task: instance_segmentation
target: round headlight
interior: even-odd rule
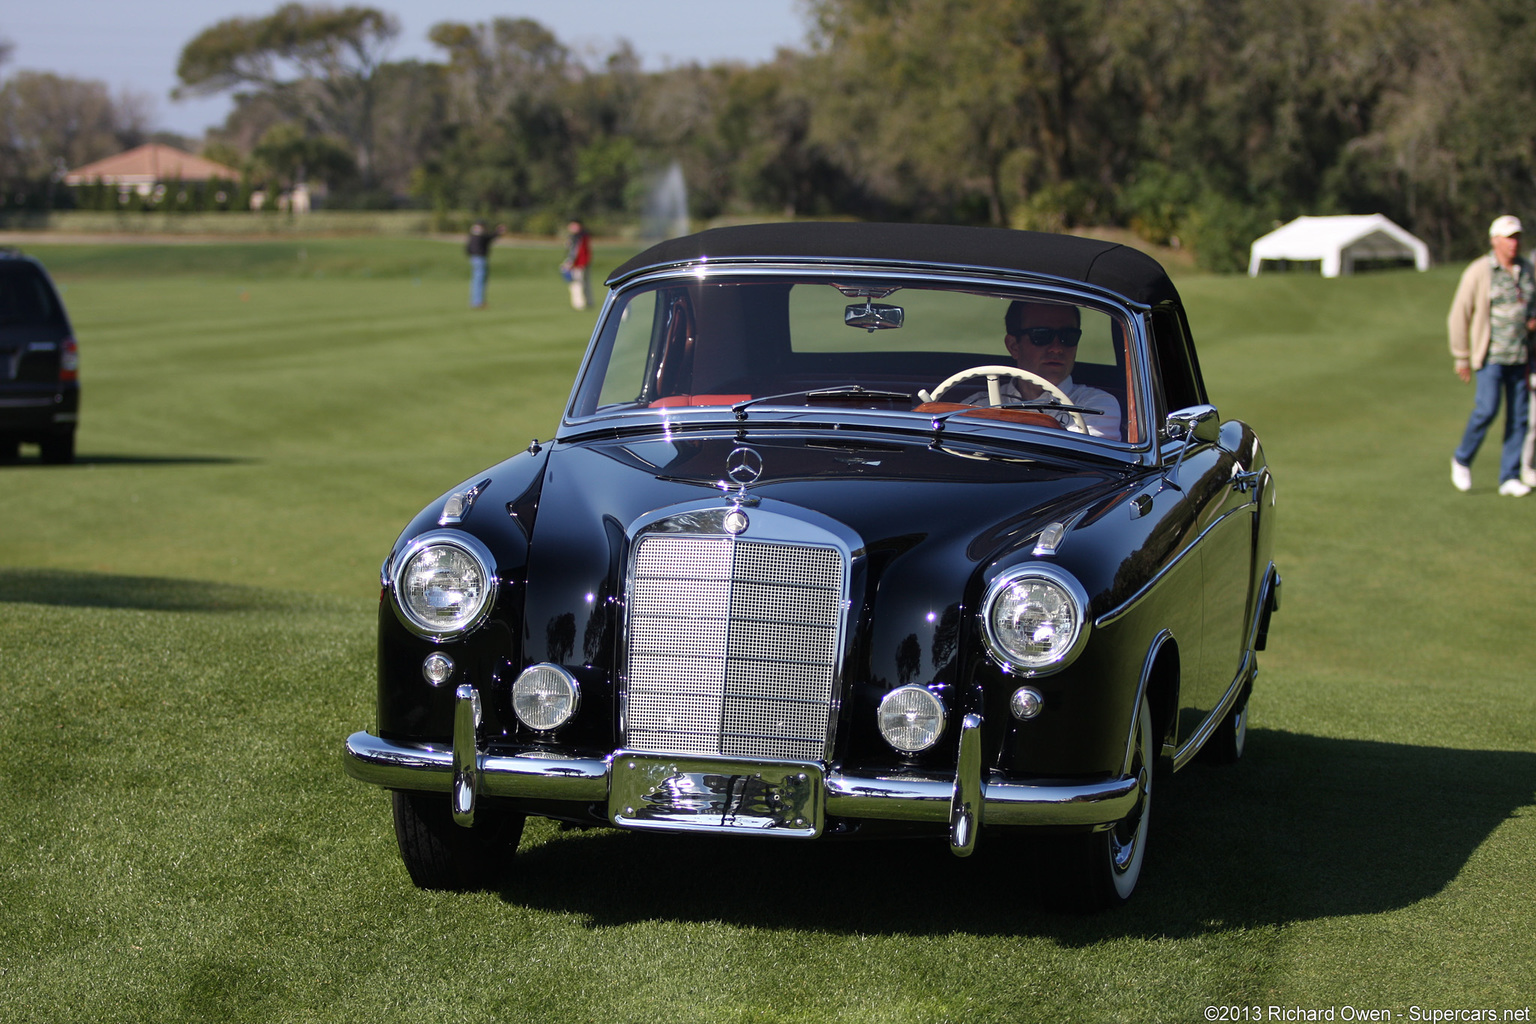
[[[458,636],[480,624],[492,603],[496,589],[494,564],[488,549],[467,534],[445,532],[420,536],[401,554],[393,581],[396,606],[405,624],[416,632],[439,638]]]
[[[909,685],[894,689],[882,699],[877,711],[878,727],[883,737],[893,748],[904,753],[913,753],[928,749],[937,741],[944,728],[944,706],[937,696],[921,686]]]
[[[551,664],[536,664],[523,671],[514,683],[512,689],[513,710],[519,721],[529,728],[539,731],[553,730],[567,722],[575,713],[579,705],[579,688],[574,678],[562,668]]]
[[[1053,566],[1030,566],[1011,571],[997,578],[988,589],[982,612],[986,643],[994,657],[1008,667],[1027,673],[1061,667],[1079,652],[1087,633],[1087,595],[1073,578]]]

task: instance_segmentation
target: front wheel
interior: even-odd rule
[[[414,884],[423,889],[462,891],[489,888],[508,874],[525,822],[524,816],[497,812],[494,808],[479,808],[474,827],[462,827],[453,822],[449,799],[445,794],[410,791],[392,792],[393,817],[400,854]]]
[[[1107,830],[1058,838],[1049,842],[1043,850],[1048,883],[1044,890],[1047,904],[1057,910],[1094,911],[1120,905],[1128,900],[1138,884],[1144,861],[1150,815],[1155,752],[1150,704],[1144,697],[1140,704],[1125,773],[1138,779],[1136,802],[1126,816]]]

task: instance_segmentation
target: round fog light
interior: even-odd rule
[[[452,676],[455,666],[453,660],[448,656],[440,652],[434,652],[425,659],[422,668],[423,677],[433,686],[439,687],[445,684]]]
[[[896,750],[906,753],[913,753],[928,749],[937,741],[944,728],[944,706],[937,696],[921,686],[907,685],[892,691],[882,699],[877,712],[878,727],[885,740]]]
[[[1037,691],[1029,687],[1022,687],[1015,691],[1010,700],[1010,709],[1015,718],[1025,721],[1035,718],[1041,711],[1043,707],[1043,696]]]
[[[522,724],[537,731],[547,731],[555,729],[566,723],[575,713],[579,705],[579,689],[575,679],[569,672],[555,665],[545,663],[529,666],[512,685],[513,712]]]

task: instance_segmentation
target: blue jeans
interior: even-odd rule
[[[1527,365],[1521,363],[1516,365],[1488,364],[1476,372],[1474,406],[1466,426],[1463,438],[1454,455],[1457,462],[1470,466],[1492,423],[1496,417],[1502,400],[1506,405],[1500,472],[1500,482],[1519,478],[1521,454],[1528,415],[1529,392],[1526,385]]]
[[[488,273],[488,258],[484,256],[470,256],[471,269],[470,306],[476,308],[483,306],[485,302],[485,292]]]

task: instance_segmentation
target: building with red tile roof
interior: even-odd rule
[[[227,166],[164,144],[150,143],[69,171],[64,178],[65,184],[75,186],[99,183],[148,195],[160,184],[217,180],[236,181],[240,176],[239,172]]]

